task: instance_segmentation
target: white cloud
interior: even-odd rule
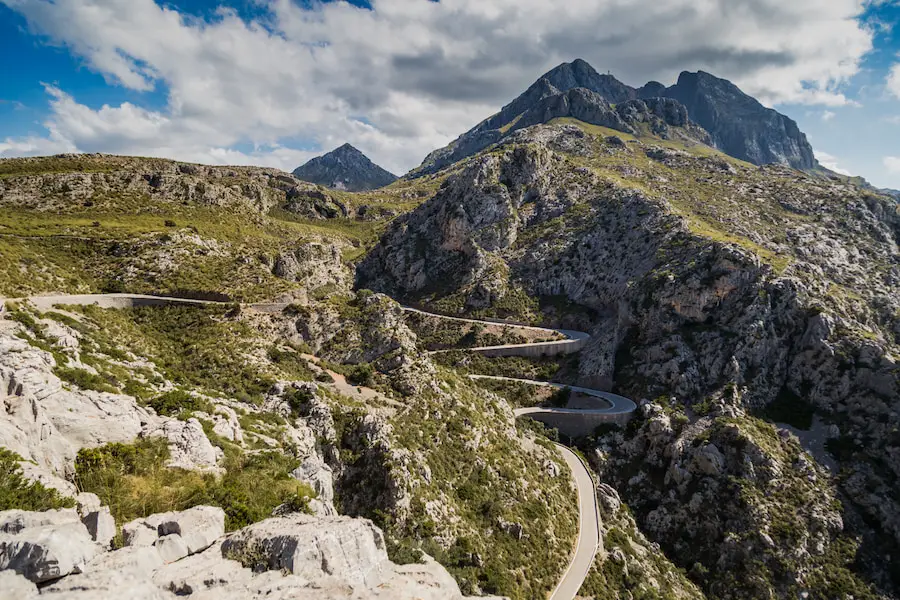
[[[815,153],[816,158],[822,166],[838,174],[850,176],[850,172],[840,167],[838,158],[826,152],[816,150]]]
[[[654,78],[670,84],[681,70],[702,69],[730,79],[765,103],[794,102],[836,106],[851,103],[840,91],[841,84],[858,71],[861,58],[872,48],[872,32],[857,21],[865,0],[746,0],[736,3],[707,0],[566,1],[526,0],[373,0],[371,11],[337,1],[304,9],[293,0],[254,0],[262,15],[255,21],[243,21],[235,12],[222,8],[211,21],[189,17],[149,0],[0,0],[25,16],[34,31],[67,48],[109,81],[136,91],[165,90],[169,100],[163,109],[149,110],[133,103],[91,109],[57,88],[49,88],[52,112],[47,125],[53,139],[85,151],[132,152],[212,162],[228,159],[281,164],[309,154],[283,148],[298,139],[328,149],[349,140],[387,168],[400,172],[418,164],[427,152],[446,143],[514,97],[543,72],[561,62],[580,57],[636,86]],[[5,140],[0,152],[15,153],[26,141]],[[258,152],[233,154],[225,150],[238,144],[256,146]]]
[[[886,84],[888,91],[898,98],[900,98],[900,63],[895,63],[892,67],[888,74],[886,81]]]
[[[893,173],[900,174],[900,157],[886,156],[883,160],[883,164],[889,173]]]
[[[826,110],[821,113],[821,119],[826,122],[830,121],[836,117],[836,113],[835,112]]]

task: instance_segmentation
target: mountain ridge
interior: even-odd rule
[[[683,71],[675,85],[668,87],[652,80],[640,88],[628,86],[609,74],[600,74],[582,58],[568,63],[563,63],[541,76],[519,96],[505,106],[496,114],[483,121],[448,145],[429,154],[413,175],[433,172],[496,143],[517,129],[562,116],[573,116],[565,111],[547,110],[548,98],[561,98],[555,105],[566,104],[563,96],[579,89],[591,92],[607,104],[594,101],[595,111],[581,110],[582,114],[594,113],[631,102],[665,98],[682,104],[690,121],[705,129],[709,135],[708,144],[736,158],[756,164],[779,163],[806,170],[815,168],[817,164],[811,147],[796,123],[788,117],[766,107],[728,81],[701,71],[694,73]],[[586,122],[634,133],[630,128],[613,123],[607,118],[595,119]],[[539,107],[545,108],[540,118],[523,119],[523,115]]]

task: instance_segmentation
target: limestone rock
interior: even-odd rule
[[[60,524],[52,524],[22,529],[16,534],[0,534],[0,571],[10,569],[37,583],[54,580],[69,574],[81,572],[85,564],[99,552],[100,548],[92,539],[84,525],[78,521]]]
[[[0,532],[10,534],[17,534],[25,530],[48,526],[64,525],[79,522],[78,513],[73,509],[55,509],[44,511],[34,511],[12,510],[0,512]]]
[[[164,563],[171,563],[179,560],[189,555],[188,547],[184,539],[179,535],[174,533],[159,537],[154,544],[158,552]]]
[[[327,504],[331,504],[334,500],[333,477],[333,470],[326,464],[316,454],[305,459],[298,468],[291,472],[291,476],[300,481],[310,484],[318,495],[318,499]]]
[[[108,548],[116,534],[116,525],[108,507],[101,507],[100,509],[87,513],[81,520],[86,527],[93,540],[102,546]]]
[[[225,534],[225,513],[220,507],[198,506],[181,512],[169,513],[160,516],[158,531],[161,536],[176,534],[181,536],[189,554],[194,554],[207,548]]]
[[[186,421],[175,419],[170,419],[164,422],[159,429],[146,431],[145,435],[162,435],[168,439],[171,457],[168,463],[168,467],[216,473],[222,472],[217,462],[223,457],[222,450],[212,445],[203,430],[202,424],[195,418],[191,418]]]
[[[39,593],[35,584],[16,572],[11,570],[0,571],[0,600],[32,600],[38,597]]]
[[[270,519],[250,526],[227,537],[222,545],[222,555],[258,570],[285,570],[308,579],[315,579],[327,576],[338,578],[352,586],[374,587],[382,581],[387,555],[382,534],[370,521],[338,517],[322,520],[306,515],[292,515]]]

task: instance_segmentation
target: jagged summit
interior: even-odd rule
[[[314,158],[293,171],[293,175],[299,179],[337,189],[352,191],[364,191],[378,188],[388,185],[397,179],[397,177],[374,163],[364,154],[349,143],[346,143],[323,156]]]
[[[755,164],[779,163],[802,169],[812,169],[817,165],[811,147],[795,122],[782,114],[767,108],[728,81],[701,71],[696,73],[682,72],[676,85],[669,87],[653,80],[640,88],[632,88],[609,74],[600,74],[584,60],[577,59],[570,63],[563,63],[543,75],[523,93],[492,116],[447,146],[427,156],[418,173],[432,172],[490,146],[517,129],[565,116],[631,133],[637,123],[652,121],[655,108],[665,107],[661,113],[654,116],[662,118],[663,125],[650,123],[654,134],[666,136],[666,126],[682,127],[684,123],[666,122],[665,114],[680,114],[682,105],[689,119],[706,130],[709,136],[690,134],[694,139],[700,139],[728,154]]]
[[[685,71],[681,73],[676,84],[663,90],[644,87],[642,96],[648,93],[674,98],[687,107],[690,117],[709,132],[717,148],[733,156],[757,164],[776,163],[787,164],[798,169],[813,169],[816,165],[812,148],[794,120],[764,106],[754,98],[746,94],[731,82],[702,71],[694,73]]]

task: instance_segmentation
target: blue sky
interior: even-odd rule
[[[543,72],[561,62],[579,57],[635,86],[651,79],[672,83],[680,71],[702,69],[727,78],[799,122],[824,165],[864,177],[880,187],[900,187],[900,0],[744,0],[740,3],[717,0],[636,0],[626,3],[598,0],[441,0],[382,0],[320,3],[315,0],[173,0],[0,0],[0,156],[80,151],[152,155],[210,163],[262,164],[290,169],[318,153],[349,141],[391,170],[402,173],[516,96]]]

